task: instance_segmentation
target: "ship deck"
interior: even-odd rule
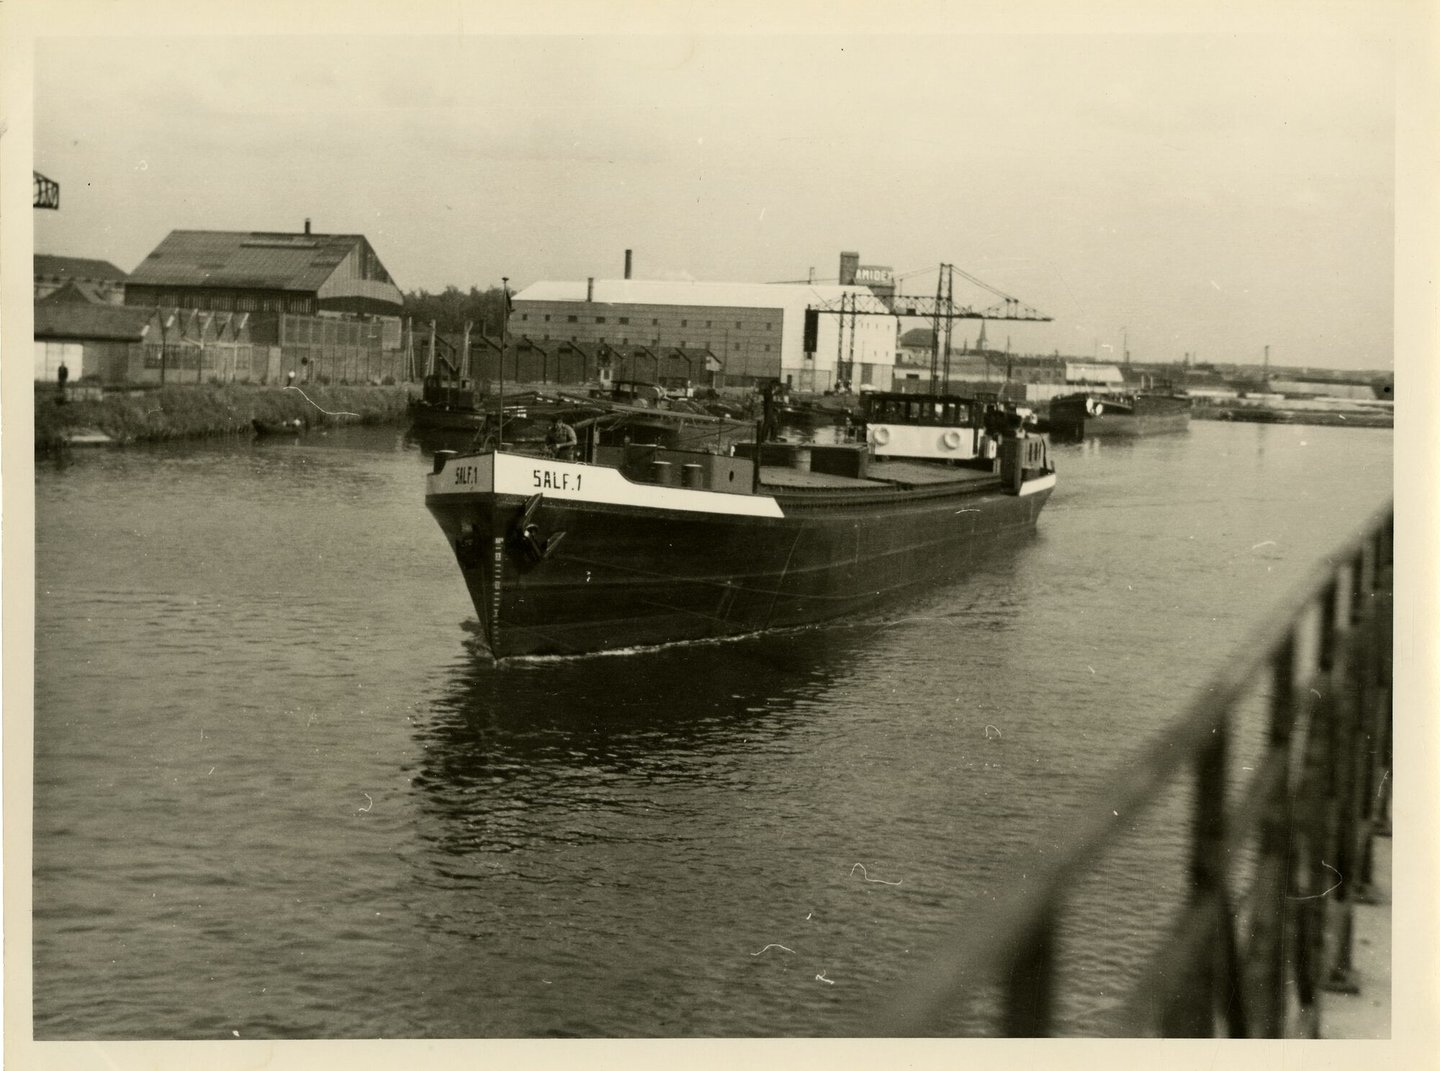
[[[857,478],[778,466],[761,466],[760,486],[783,491],[802,490],[847,490],[851,491],[937,487],[944,485],[975,485],[997,481],[996,473],[961,467],[945,467],[905,461],[886,461],[872,464],[866,477]]]

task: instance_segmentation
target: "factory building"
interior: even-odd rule
[[[364,235],[312,233],[308,219],[303,232],[172,231],[126,280],[125,305],[173,310],[183,317],[190,309],[223,316],[247,316],[249,340],[270,350],[264,378],[272,380],[294,371],[302,381],[362,382],[404,374],[401,332],[403,296]]]
[[[892,379],[896,348],[896,320],[889,315],[854,315],[849,311],[883,313],[886,307],[868,286],[796,283],[734,283],[646,280],[630,278],[630,252],[626,253],[626,278],[536,282],[515,295],[509,325],[512,336],[538,344],[557,343],[610,347],[619,351],[677,349],[713,355],[713,386],[746,386],[777,379],[799,390],[827,391],[846,379],[855,387],[869,383],[888,390]]]

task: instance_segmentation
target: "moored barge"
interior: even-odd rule
[[[1053,440],[1077,441],[1097,437],[1134,437],[1185,431],[1189,428],[1192,400],[1185,394],[1149,392],[1126,393],[1080,392],[1051,399],[1046,425]]]

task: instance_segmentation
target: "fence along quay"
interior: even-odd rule
[[[953,1032],[963,1010],[981,1008],[992,1034],[1039,1038],[1056,1032],[1062,950],[1058,938],[1070,886],[1095,870],[1120,831],[1112,816],[1152,807],[1164,791],[1188,788],[1187,898],[1165,940],[1132,979],[1125,1003],[1126,1037],[1322,1037],[1323,991],[1357,992],[1352,956],[1355,904],[1372,902],[1372,839],[1390,834],[1393,618],[1393,503],[1378,513],[1242,646],[1175,723],[1108,782],[1114,787],[1089,810],[1096,817],[1067,827],[1053,842],[1070,846],[1059,858],[1026,861],[1026,879],[1012,900],[970,912],[964,934],[943,944],[921,972],[901,985],[870,1023],[869,1036],[935,1036]],[[1231,755],[1238,713],[1256,704],[1267,727],[1253,774],[1240,785]]]

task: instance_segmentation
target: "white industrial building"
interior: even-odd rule
[[[833,388],[840,381],[891,388],[896,351],[897,321],[892,315],[854,315],[850,312],[886,313],[886,307],[869,287],[797,283],[734,283],[624,279],[537,282],[516,293],[509,325],[512,335],[538,342],[604,343],[613,347],[684,347],[688,350],[708,350],[718,361],[717,385],[747,386],[777,378],[798,390],[819,391]],[[813,321],[815,330],[807,351],[806,309],[819,310]]]

